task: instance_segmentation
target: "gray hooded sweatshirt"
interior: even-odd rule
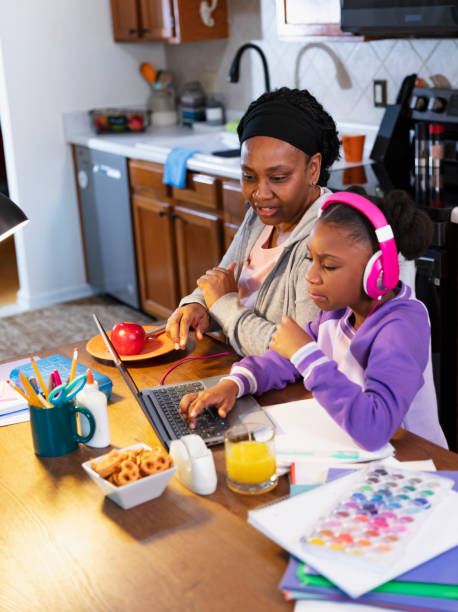
[[[305,278],[309,263],[306,258],[308,238],[322,204],[331,191],[325,188],[323,194],[313,203],[293,230],[276,263],[260,287],[253,311],[242,305],[236,292],[226,294],[217,300],[209,311],[211,319],[219,325],[235,350],[242,355],[261,355],[267,350],[271,337],[283,315],[287,314],[303,327],[316,316],[318,309],[309,297],[307,289],[308,285]],[[266,227],[251,208],[247,212],[243,222],[218,266],[226,268],[235,261],[235,278],[239,278],[241,270],[262,230]],[[181,300],[180,306],[197,302],[206,308],[204,297],[200,289],[196,288],[192,293]]]

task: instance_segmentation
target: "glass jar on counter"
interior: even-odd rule
[[[169,126],[177,124],[177,118],[176,95],[173,87],[167,87],[165,88],[152,88],[151,91],[148,102],[149,107],[152,111],[151,116],[151,121],[153,126]]]

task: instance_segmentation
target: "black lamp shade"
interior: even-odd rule
[[[12,234],[29,221],[27,217],[19,207],[8,198],[2,194],[0,194],[0,242]]]

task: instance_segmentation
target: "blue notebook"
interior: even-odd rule
[[[70,375],[72,360],[60,354],[56,354],[42,359],[36,360],[36,364],[42,376],[45,383],[47,383],[50,373],[57,369],[59,372],[62,382],[65,383]],[[106,394],[108,400],[110,398],[113,384],[109,377],[80,363],[77,363],[75,377],[86,373],[87,369],[92,369],[94,380],[98,382],[99,390]],[[18,372],[19,368],[23,374],[28,378],[31,376],[35,377],[35,373],[31,364],[29,363],[16,368],[11,371],[9,377],[17,386],[22,387]]]
[[[300,599],[305,594],[307,599],[314,595],[319,599],[326,599],[336,601],[354,601],[360,603],[379,605],[390,605],[399,609],[430,611],[456,612],[458,608],[458,601],[456,597],[434,597],[403,593],[395,593],[383,590],[383,587],[388,587],[399,581],[411,583],[415,590],[415,582],[434,586],[430,591],[435,591],[434,585],[451,586],[453,592],[458,584],[458,546],[428,561],[397,577],[397,579],[354,600],[332,584],[327,585],[307,584],[307,575],[311,576],[313,582],[313,576],[320,575],[312,568],[291,556],[290,562],[279,586],[283,591],[288,591],[291,599]],[[458,471],[440,471],[439,474],[453,479],[455,483],[454,490],[458,491]],[[328,481],[347,474],[350,470],[338,469],[330,469],[328,477]],[[292,487],[292,494],[300,492],[299,485],[295,485],[299,488]]]

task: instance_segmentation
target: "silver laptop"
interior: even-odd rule
[[[252,396],[246,396],[237,400],[236,404],[225,420],[221,418],[214,407],[207,408],[197,417],[195,429],[191,430],[187,422],[179,412],[179,404],[181,399],[185,394],[202,390],[215,385],[223,376],[217,376],[139,390],[125,364],[121,359],[97,316],[93,313],[93,318],[118,370],[159,438],[169,450],[171,441],[191,433],[196,433],[202,437],[208,447],[223,443],[225,430],[233,424],[247,422],[254,422],[271,425],[272,423],[268,415]]]

